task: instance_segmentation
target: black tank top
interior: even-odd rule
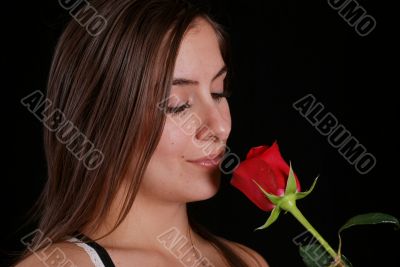
[[[85,242],[86,244],[95,250],[105,267],[115,267],[115,266],[111,258],[105,249],[100,245],[88,237],[81,233],[78,233],[74,236],[78,239],[83,242],[85,241],[83,240],[89,240],[89,242]]]

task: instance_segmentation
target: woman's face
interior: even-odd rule
[[[206,166],[192,161],[205,157],[209,159],[211,155],[219,154],[225,150],[225,145],[231,130],[231,120],[229,106],[226,98],[222,96],[224,87],[224,79],[226,75],[226,69],[220,50],[216,34],[210,24],[203,19],[196,19],[194,27],[187,32],[181,44],[174,71],[174,79],[170,96],[167,102],[169,107],[163,110],[167,115],[166,123],[159,143],[152,157],[145,173],[139,193],[152,197],[169,201],[188,202],[206,199],[211,197],[217,192],[220,181],[220,171],[218,165]]]

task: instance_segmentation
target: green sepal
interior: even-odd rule
[[[278,205],[280,201],[282,198],[282,197],[271,194],[267,192],[253,179],[253,181],[259,188],[263,193],[274,205]]]
[[[290,164],[290,168],[289,173],[285,190],[285,195],[294,194],[297,192],[297,187],[295,178],[291,163]]]
[[[258,230],[264,229],[268,227],[277,220],[281,211],[281,209],[277,206],[271,211],[270,215],[265,224],[255,229],[255,231]]]
[[[299,192],[295,194],[296,196],[296,200],[304,198],[310,194],[313,190],[316,184],[319,177],[317,176],[314,180],[313,184],[312,185],[309,190],[308,190],[304,192]]]

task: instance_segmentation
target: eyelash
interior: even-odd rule
[[[186,103],[180,106],[176,107],[167,107],[166,109],[166,113],[178,114],[181,113],[186,110],[186,109],[191,107],[191,106],[188,101]],[[226,98],[230,96],[230,94],[225,92],[221,93],[213,93],[211,94],[214,100],[218,103],[225,97]]]

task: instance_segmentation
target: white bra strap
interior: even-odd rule
[[[74,237],[72,237],[66,240],[84,249],[85,251],[89,256],[91,260],[95,267],[105,267],[97,252],[90,246],[78,239]]]

